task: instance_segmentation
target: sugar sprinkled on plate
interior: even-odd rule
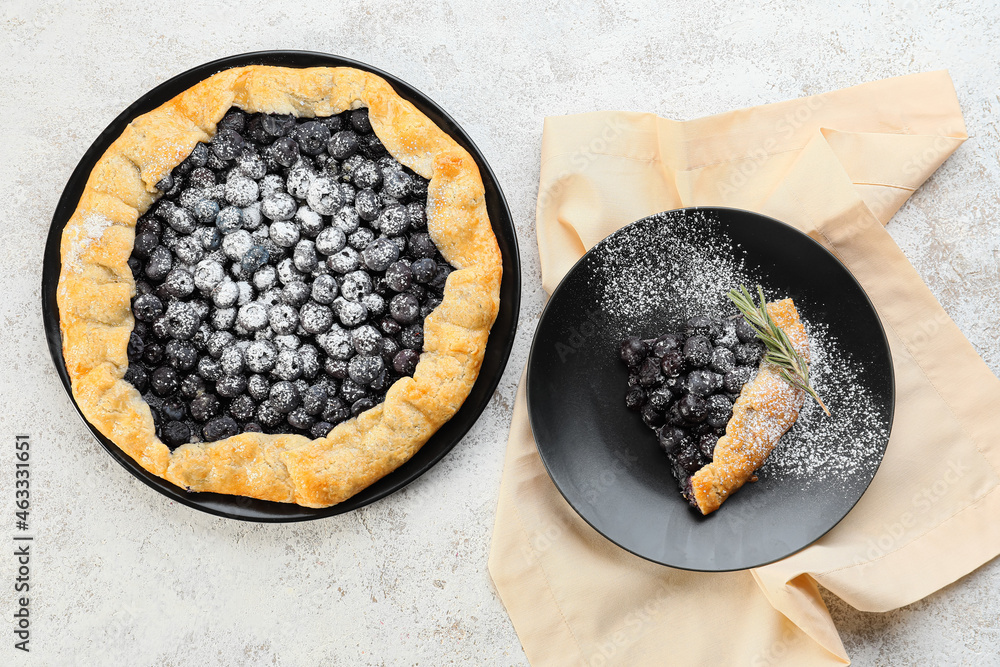
[[[719,224],[707,212],[688,210],[654,215],[652,220],[621,229],[603,251],[588,256],[593,268],[591,285],[597,301],[620,330],[609,332],[619,340],[630,335],[652,336],[682,329],[687,318],[703,314],[722,318],[738,314],[726,294],[741,284],[751,286],[767,281],[747,267],[742,249],[715,228]],[[810,304],[805,300],[795,303],[809,336],[811,353],[810,373],[812,385],[834,413],[828,418],[814,401],[808,398],[792,428],[784,435],[757,474],[760,479],[774,479],[806,488],[821,485],[827,488],[849,485],[854,476],[871,470],[881,454],[887,433],[878,404],[864,384],[858,381],[864,370],[839,344],[837,335],[810,310]],[[772,301],[790,296],[767,291],[767,298]],[[676,215],[685,215],[684,225],[677,222]],[[651,446],[655,445],[655,436],[651,435]]]

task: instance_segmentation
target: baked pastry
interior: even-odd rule
[[[647,341],[633,336],[622,341],[621,356],[630,369],[626,406],[641,413],[644,422],[657,432],[659,444],[666,453],[683,496],[703,515],[716,511],[727,498],[753,477],[784,433],[794,424],[807,393],[782,377],[781,369],[764,359],[765,350],[754,327],[744,318],[721,319],[699,316],[688,320],[685,333],[667,334]],[[767,304],[767,311],[774,324],[784,331],[796,352],[808,363],[809,340],[791,298]]]
[[[345,500],[404,463],[458,410],[475,383],[499,304],[501,257],[486,211],[483,186],[476,163],[466,151],[376,75],[350,68],[296,69],[252,66],[225,70],[193,86],[160,107],[134,120],[98,161],[62,237],[62,268],[57,293],[64,354],[75,400],[88,420],[147,470],[183,488],[323,507]]]

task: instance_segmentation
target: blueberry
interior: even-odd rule
[[[235,337],[230,333],[226,331],[218,331],[210,335],[206,342],[206,349],[211,356],[218,359],[230,347],[235,345],[236,341]]]
[[[350,412],[342,399],[331,395],[322,414],[322,419],[333,424],[337,424],[350,418]]]
[[[203,427],[202,432],[205,441],[210,442],[220,441],[239,434],[239,428],[235,420],[229,416],[221,416],[215,418],[210,421]]]
[[[299,320],[298,312],[293,306],[285,304],[280,304],[271,308],[268,312],[268,318],[271,329],[277,334],[281,335],[293,333],[298,328]]]
[[[151,343],[147,343],[143,354],[143,361],[152,366],[158,365],[163,359],[165,355],[165,351],[164,346],[159,343],[153,342]]]
[[[638,372],[639,382],[641,386],[648,388],[660,383],[662,380],[662,376],[660,372],[660,365],[654,357],[647,357],[639,364]]]
[[[375,402],[371,399],[367,397],[363,397],[354,402],[351,406],[351,412],[355,417],[375,406]]]
[[[329,227],[320,232],[316,237],[315,246],[316,250],[324,255],[332,255],[343,249],[347,243],[345,232],[335,227]]]
[[[254,373],[266,373],[271,371],[274,367],[278,353],[276,346],[272,342],[265,340],[256,340],[249,345],[245,351],[245,362],[248,369]]]
[[[275,426],[281,422],[283,418],[283,414],[274,407],[269,399],[259,403],[256,416],[258,421],[264,426],[271,427]]]
[[[310,435],[314,438],[321,438],[326,437],[333,428],[333,424],[326,421],[318,421],[310,429]]]
[[[409,195],[411,191],[411,179],[409,175],[402,170],[394,169],[383,170],[383,180],[382,189],[383,193],[396,199],[402,199]]]
[[[300,240],[295,246],[293,254],[293,262],[297,269],[305,273],[310,273],[314,271],[318,268],[318,261],[315,244],[311,241],[307,240]]]
[[[420,321],[405,328],[400,334],[399,340],[401,345],[404,347],[416,350],[422,349],[424,340],[423,331],[423,325]]]
[[[238,324],[248,331],[253,332],[258,331],[268,325],[268,313],[264,306],[257,302],[251,302],[240,307],[238,311],[237,320]]]
[[[318,303],[327,305],[331,304],[338,295],[339,287],[336,280],[332,275],[326,274],[322,274],[314,279],[311,290],[311,298]]]
[[[353,347],[358,354],[363,355],[374,355],[380,352],[382,337],[380,333],[371,325],[363,325],[353,330],[351,334]]]
[[[379,195],[369,189],[361,189],[355,197],[354,207],[360,219],[371,222],[376,219],[382,211],[382,203]]]
[[[723,389],[727,392],[737,394],[741,391],[743,386],[752,379],[755,373],[755,369],[749,366],[738,366],[731,371],[725,374],[723,380]]]
[[[735,326],[736,333],[738,340],[742,343],[753,343],[758,341],[757,332],[753,325],[748,322],[745,318],[741,317],[736,321]]]
[[[333,228],[338,229],[346,235],[355,231],[359,228],[362,219],[355,207],[355,203],[342,207],[335,212],[331,221]]]
[[[687,436],[686,431],[678,426],[666,425],[658,430],[658,442],[665,453],[669,456],[675,456],[679,451],[682,443]]]
[[[711,358],[709,364],[709,368],[717,373],[725,374],[732,370],[736,364],[736,359],[733,352],[727,348],[719,346],[713,349]]]
[[[256,374],[249,376],[247,388],[248,393],[254,400],[261,401],[269,396],[270,388],[270,383],[264,376]]]
[[[301,236],[313,239],[322,231],[327,227],[321,215],[307,206],[301,206],[297,209],[294,220],[300,231]]]
[[[274,266],[264,265],[255,272],[252,279],[253,285],[257,290],[263,292],[275,286],[277,282],[277,272]]]
[[[392,263],[386,270],[385,279],[386,285],[395,292],[404,292],[412,285],[412,271],[410,263],[404,260],[400,260]]]
[[[344,247],[343,249],[332,255],[328,258],[327,263],[330,269],[336,273],[345,274],[355,270],[360,266],[360,256],[358,252],[350,247]]]
[[[205,391],[206,387],[205,381],[198,375],[194,374],[189,374],[181,382],[179,390],[181,395],[185,398],[190,399]]]
[[[700,335],[696,335],[689,338],[684,345],[684,358],[688,365],[698,368],[708,365],[712,354],[712,346],[710,341],[707,337]]]
[[[198,356],[196,348],[188,341],[175,339],[168,342],[165,348],[166,357],[171,366],[179,370],[187,370],[193,368],[198,361]]]
[[[641,362],[645,359],[649,352],[648,346],[643,340],[636,336],[632,336],[623,340],[620,346],[620,357],[623,362],[631,368],[637,368]],[[421,259],[413,263],[416,264],[425,260]]]
[[[627,408],[636,412],[640,411],[644,403],[646,396],[645,390],[640,387],[636,386],[630,388],[626,394],[625,401]]]
[[[305,122],[294,127],[289,135],[296,140],[302,152],[312,155],[317,155],[323,152],[327,145],[331,137],[331,132],[329,127],[322,122],[313,120]]]
[[[261,211],[264,216],[271,220],[278,221],[285,221],[291,219],[294,215],[297,209],[297,205],[294,198],[289,194],[281,192],[276,192],[264,197],[261,204]]]
[[[296,121],[295,117],[289,114],[267,114],[262,117],[262,128],[269,136],[276,137],[284,136],[293,130],[296,125]]]
[[[235,174],[228,179],[223,191],[226,201],[233,206],[242,209],[252,206],[260,198],[260,188],[257,182],[247,176],[240,174]]]
[[[231,402],[228,408],[229,414],[239,422],[246,422],[253,419],[256,409],[256,405],[251,397],[245,394],[242,394],[235,397]]]
[[[399,205],[387,206],[380,214],[377,224],[382,233],[388,236],[395,236],[403,233],[409,228],[410,224],[409,214],[406,207]]]
[[[163,366],[156,369],[152,374],[150,378],[150,385],[153,391],[157,396],[164,397],[169,396],[175,393],[179,387],[180,379],[176,370],[167,366]]]
[[[299,316],[302,328],[307,332],[313,334],[321,334],[327,331],[333,323],[333,312],[329,307],[321,304],[309,302],[302,306],[299,313]]]
[[[279,381],[270,387],[269,396],[269,401],[271,406],[280,413],[287,414],[299,406],[301,399],[300,392],[292,382],[288,381]]]
[[[168,306],[164,315],[170,335],[174,338],[184,340],[189,340],[194,336],[201,324],[201,320],[198,314],[188,302],[174,301]]]
[[[322,385],[313,385],[302,394],[302,406],[306,413],[313,416],[320,415],[326,407],[329,397],[326,387]]]
[[[428,233],[414,233],[409,236],[409,246],[410,254],[416,258],[433,258],[437,253],[437,249]]]
[[[302,374],[302,362],[296,350],[285,347],[280,347],[272,374],[281,380],[292,381],[299,379]]]
[[[712,319],[704,314],[690,318],[687,322],[685,332],[687,336],[710,336],[714,329]]]
[[[211,144],[212,152],[222,160],[228,161],[234,158],[242,151],[244,144],[244,139],[239,133],[231,129],[225,128],[218,130],[212,140]]]
[[[368,134],[360,137],[358,149],[360,154],[370,159],[375,160],[385,155],[387,151],[384,146],[375,134]]]
[[[673,398],[673,393],[665,387],[660,387],[650,392],[647,398],[648,404],[658,411],[663,412],[668,408]]]
[[[699,369],[691,372],[688,376],[686,386],[687,391],[692,394],[703,397],[707,397],[720,387],[722,382],[722,376],[707,370]]]
[[[269,230],[269,238],[276,244],[281,247],[290,248],[296,245],[300,238],[300,233],[298,228],[294,223],[287,221],[276,221],[271,224]]]
[[[347,241],[349,246],[360,252],[364,251],[376,238],[376,232],[367,227],[361,227],[347,237]]]
[[[354,271],[346,275],[340,285],[340,291],[344,299],[351,301],[358,301],[364,296],[371,293],[373,289],[373,285],[371,277],[367,272],[360,271]]]
[[[402,349],[394,355],[392,362],[393,368],[398,374],[406,376],[412,376],[419,361],[419,353],[413,349]]]
[[[225,376],[216,383],[216,392],[221,396],[225,398],[233,398],[242,394],[246,391],[247,385],[247,377],[241,374],[229,375]]]
[[[216,178],[214,173],[208,167],[199,167],[192,170],[188,177],[188,186],[192,188],[206,189],[216,185]]]
[[[268,155],[277,163],[285,167],[291,167],[299,159],[300,149],[298,144],[292,137],[283,137],[274,141],[268,150]]]
[[[422,258],[413,262],[411,268],[414,280],[419,283],[428,283],[433,279],[437,271],[437,264],[433,259],[427,258]]]
[[[175,421],[181,421],[185,419],[187,410],[184,401],[177,397],[171,397],[166,399],[161,403],[159,411],[164,420]]]
[[[214,227],[200,227],[193,233],[192,238],[198,241],[202,248],[210,251],[220,249],[223,236],[220,230]],[[201,261],[200,257],[188,263],[196,263]],[[179,254],[178,257],[185,261],[188,260]]]
[[[285,258],[278,262],[277,267],[277,276],[278,280],[281,284],[286,285],[296,282],[302,282],[304,278],[303,274],[295,267],[294,262],[291,258]]]
[[[441,291],[443,291],[447,281],[448,277],[452,272],[452,268],[448,265],[439,263],[434,277],[429,284],[429,287]]]
[[[269,252],[261,245],[252,245],[240,259],[243,270],[249,274],[257,271],[269,261]]]
[[[191,415],[194,420],[203,423],[208,421],[219,413],[220,404],[217,398],[211,393],[203,393],[193,398],[189,406],[189,410]]]
[[[419,302],[416,297],[408,293],[401,293],[392,298],[389,305],[389,310],[392,317],[398,322],[402,324],[408,324],[413,322],[419,315]]]
[[[313,179],[306,193],[306,199],[310,207],[316,212],[323,215],[332,215],[346,203],[345,193],[341,186],[334,179],[327,176],[320,176]]]
[[[763,354],[763,345],[758,342],[753,342],[735,345],[733,349],[733,354],[736,362],[740,364],[747,365],[757,364]]]
[[[719,438],[712,433],[706,433],[698,436],[697,442],[697,446],[700,453],[705,460],[711,461],[714,454],[714,450]]]
[[[247,114],[237,107],[231,107],[217,125],[217,129],[227,129],[232,130],[238,133],[243,131],[246,125]]]
[[[156,281],[163,280],[168,274],[172,268],[173,264],[172,256],[170,250],[163,246],[158,246],[151,251],[145,271],[146,276],[151,279]]]
[[[651,428],[655,429],[664,424],[664,417],[663,412],[657,410],[647,402],[641,409],[640,413],[644,423]]]
[[[359,147],[358,136],[356,133],[350,130],[343,130],[333,134],[329,140],[327,146],[327,152],[333,157],[339,160],[343,160],[357,153]]]
[[[331,377],[340,380],[342,380],[348,377],[348,362],[344,359],[337,359],[330,357],[328,357],[323,365],[324,372]]]
[[[212,259],[205,259],[198,263],[195,269],[194,278],[196,288],[203,292],[209,292],[225,278],[225,270],[221,263]]]
[[[163,426],[160,433],[161,439],[167,446],[173,448],[186,443],[190,440],[191,434],[191,430],[188,425],[180,421],[170,421]]]
[[[688,423],[697,423],[705,420],[707,416],[707,405],[705,399],[694,394],[687,394],[680,399],[677,403],[680,414]]]
[[[209,356],[199,359],[197,365],[197,371],[199,376],[208,381],[213,382],[219,380],[224,376],[220,362]]]
[[[725,427],[732,415],[733,404],[726,395],[718,394],[714,394],[707,399],[707,421],[710,426],[718,428]]]
[[[141,365],[135,364],[130,364],[124,376],[125,381],[130,383],[141,394],[145,392],[149,386],[150,379],[148,373]]]
[[[162,193],[166,193],[173,189],[174,185],[174,179],[172,174],[168,173],[161,178],[156,184],[155,188]]]
[[[145,259],[150,257],[154,249],[159,246],[160,242],[157,236],[149,232],[145,232],[137,235],[134,240],[133,251],[137,256]]]
[[[209,150],[206,144],[200,142],[194,146],[190,154],[184,161],[188,166],[187,172],[190,172],[192,169],[206,165],[209,155]]]
[[[379,327],[385,335],[393,336],[398,335],[402,330],[402,326],[397,321],[390,317],[384,317],[379,323]]]
[[[145,344],[141,336],[133,331],[130,335],[127,347],[127,357],[130,362],[139,360],[143,355]]]
[[[163,314],[164,310],[163,305],[159,298],[151,294],[146,294],[137,297],[133,302],[132,307],[133,313],[136,318],[142,321],[151,322],[156,320]]]

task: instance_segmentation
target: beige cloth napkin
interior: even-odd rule
[[[883,227],[905,200],[967,137],[952,82],[946,72],[931,72],[881,81],[821,95],[678,123],[648,114],[603,112],[546,119],[536,217],[544,287],[550,293],[577,259],[595,243],[623,225],[661,210],[694,205],[725,205],[759,211],[799,227],[837,255],[857,277],[878,309],[890,342],[896,374],[897,399],[894,426],[884,461],[867,493],[844,521],[814,545],[780,562],[754,570],[719,574],[691,573],[652,564],[619,549],[584,523],[558,493],[541,463],[527,419],[523,383],[514,410],[490,556],[490,572],[530,661],[535,665],[749,664],[754,665],[842,664],[850,661],[816,586],[820,584],[860,610],[885,611],[910,603],[952,582],[1000,553],[1000,384],[941,307]]]

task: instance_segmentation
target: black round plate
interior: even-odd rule
[[[755,567],[786,557],[818,539],[844,518],[866,490],[881,461],[891,427],[894,403],[894,378],[888,343],[874,308],[857,281],[837,259],[808,236],[779,221],[747,211],[718,207],[675,210],[640,220],[603,239],[570,270],[550,298],[537,327],[528,363],[527,394],[530,421],[542,460],[558,489],[580,516],[611,541],[641,557],[672,567],[703,571],[726,571]],[[725,249],[712,255],[713,260],[744,264],[741,274],[752,276],[770,298],[792,297],[806,322],[835,336],[838,348],[859,372],[849,391],[863,391],[875,429],[858,432],[849,400],[828,400],[835,419],[846,425],[840,448],[859,464],[844,478],[793,480],[767,477],[762,467],[760,481],[746,485],[714,513],[704,518],[683,499],[654,433],[623,405],[629,373],[619,358],[619,342],[626,334],[650,337],[680,329],[686,319],[697,314],[656,295],[674,290],[699,289],[718,294],[723,304],[727,287],[704,280],[697,262],[680,255],[671,239],[694,230],[708,247]],[[654,308],[612,308],[610,299],[632,298],[625,295],[610,296],[601,286],[610,268],[624,265],[643,283],[637,291],[653,295]],[[852,447],[869,433],[864,457],[854,459]],[[675,276],[675,287],[665,288],[667,275]],[[647,249],[638,237],[657,241]],[[794,429],[785,438],[798,438]]]
[[[56,301],[56,288],[61,266],[59,250],[62,231],[76,207],[90,172],[100,157],[133,119],[152,110],[203,79],[228,68],[250,65],[268,65],[298,68],[349,66],[374,73],[388,81],[398,94],[413,104],[468,151],[477,162],[485,187],[487,208],[502,255],[503,265],[499,313],[491,333],[478,380],[460,410],[404,465],[343,503],[328,508],[318,509],[219,494],[187,492],[146,471],[87,422],[89,429],[109,453],[132,474],[167,497],[199,510],[224,517],[261,522],[283,522],[309,520],[343,513],[369,504],[401,488],[421,475],[446,455],[470,429],[488,404],[505,368],[514,340],[520,304],[520,260],[513,221],[501,188],[487,161],[466,132],[440,107],[428,97],[397,77],[360,62],[328,54],[300,51],[263,51],[228,57],[198,66],[159,85],[123,111],[100,135],[84,155],[65,187],[54,214],[45,249],[42,279],[42,299],[43,317],[50,353],[63,384],[71,399],[70,382],[64,364]]]

